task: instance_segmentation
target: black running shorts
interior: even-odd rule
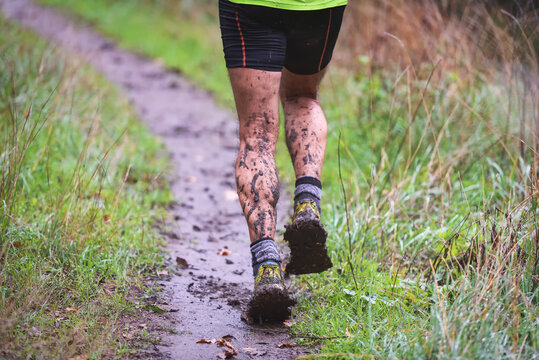
[[[249,68],[270,71],[281,71],[283,66],[288,70],[296,74],[305,75],[315,74],[325,68],[331,59],[336,40],[340,29],[345,6],[341,6],[327,9],[306,11],[286,10],[262,6],[238,4],[232,3],[227,0],[219,0],[219,7],[220,25],[224,51],[227,68]]]

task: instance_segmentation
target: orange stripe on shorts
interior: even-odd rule
[[[244,39],[241,28],[239,20],[239,15],[237,11],[236,14],[236,20],[238,29],[240,34],[242,45],[243,64],[243,67],[246,67],[246,61],[245,44]],[[327,43],[327,38],[326,41]]]
[[[318,68],[318,71],[322,70],[321,69],[321,67],[325,53],[329,36],[330,29],[331,25],[332,11],[332,9],[330,9],[329,16],[328,28],[327,29],[326,37],[322,54],[320,60]],[[239,23],[238,24],[239,26]]]

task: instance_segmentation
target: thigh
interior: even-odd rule
[[[266,144],[273,148],[278,136],[279,122],[279,103],[278,92],[281,79],[281,72],[276,72],[245,68],[234,68],[229,70],[229,75],[234,95],[240,126],[240,140],[250,139],[252,140],[263,139]]]
[[[284,66],[293,73],[303,75],[310,75],[318,73],[328,65],[331,59],[335,45],[340,29],[345,6],[337,7],[319,10],[295,12],[290,14],[287,20],[287,43],[285,63]]]
[[[227,0],[219,0],[219,15],[222,40],[227,68],[248,68],[269,71],[281,71],[284,63],[286,47],[286,37],[282,27],[282,10],[267,7],[232,3]]]

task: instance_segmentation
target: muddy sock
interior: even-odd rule
[[[262,263],[271,262],[276,263],[280,265],[281,259],[276,245],[274,240],[270,237],[266,237],[258,240],[252,243],[250,247],[252,258],[253,276],[257,277],[256,276],[259,268]]]
[[[320,203],[321,196],[322,192],[322,186],[320,180],[314,177],[308,176],[302,176],[296,180],[295,185],[296,186],[294,194],[294,208],[297,206],[298,202],[308,199],[315,202],[319,212],[321,212]]]

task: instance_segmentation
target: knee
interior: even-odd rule
[[[292,85],[287,80],[281,87],[279,93],[280,99],[283,104],[288,102],[307,101],[317,101],[318,97],[318,86],[310,86],[313,84],[302,85],[301,83]]]
[[[305,95],[301,95],[289,96],[282,98],[282,103],[284,109],[296,108],[313,110],[319,108],[320,108],[320,104],[317,99],[316,94],[307,94]]]
[[[304,102],[306,101],[313,102],[311,101],[318,102],[318,93],[315,91],[303,91],[299,92],[295,91],[288,91],[282,90],[280,93],[280,98],[282,103],[285,104],[287,103]]]

